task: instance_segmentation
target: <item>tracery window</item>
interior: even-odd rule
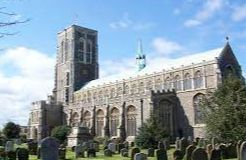
[[[165,79],[164,86],[165,91],[166,90],[170,90],[172,88],[171,81],[170,77],[168,77]]]
[[[194,75],[194,87],[195,89],[200,88],[203,86],[203,77],[201,71],[196,71]]]
[[[104,114],[103,110],[99,109],[97,112],[97,119],[96,130],[97,136],[102,136],[102,133],[104,125]]]
[[[176,91],[180,91],[181,89],[181,82],[179,74],[178,76],[177,74],[174,78],[174,83],[173,81],[174,87],[174,88]]]
[[[140,93],[144,93],[145,91],[145,89],[144,82],[140,82],[139,85],[139,91]]]
[[[162,86],[161,81],[161,80],[162,79],[158,78],[155,83],[155,87],[157,90],[161,90],[162,88],[161,84]]]
[[[111,131],[111,136],[117,136],[117,130],[119,123],[119,110],[117,108],[113,108],[111,111],[110,120],[111,118],[111,126],[110,129],[111,127],[110,133]]]
[[[194,115],[195,119],[195,124],[200,124],[204,123],[203,115],[202,112],[201,108],[202,102],[205,98],[205,95],[200,93],[196,94],[193,98],[193,104],[195,115],[194,113],[195,117]]]
[[[79,124],[79,114],[76,112],[75,111],[72,115],[71,120],[71,125],[74,126],[78,126]]]
[[[127,136],[135,136],[136,134],[136,108],[133,106],[129,106],[127,109]]]
[[[192,89],[192,82],[191,75],[188,73],[186,73],[184,77],[184,90],[187,90]]]
[[[88,40],[87,45],[87,49],[86,58],[86,62],[89,63],[91,62],[92,48],[92,41]]]
[[[124,94],[129,94],[129,87],[130,86],[126,85],[125,86]]]
[[[123,92],[122,87],[118,87],[117,91],[117,95],[121,95]]]
[[[91,126],[91,121],[90,123],[91,119],[91,113],[88,111],[87,110],[84,114],[83,118],[83,122],[84,126],[88,127],[89,129]]]

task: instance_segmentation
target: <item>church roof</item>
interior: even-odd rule
[[[149,62],[147,66],[143,69],[141,71],[137,71],[135,70],[110,76],[93,80],[89,82],[80,89],[82,90],[86,89],[100,85],[108,84],[112,82],[121,81],[124,79],[135,78],[133,77],[142,76],[148,74],[152,74],[155,72],[160,72],[164,70],[169,71],[167,70],[171,70],[175,68],[179,68],[183,66],[189,66],[193,64],[197,64],[201,63],[205,61],[211,61],[217,59],[215,58],[219,58],[223,50],[223,48],[219,48],[211,50],[204,52],[195,54],[191,54],[183,57],[174,59],[160,58],[153,63],[152,64],[150,59]]]

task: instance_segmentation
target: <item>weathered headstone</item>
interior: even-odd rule
[[[246,158],[246,141],[242,142],[242,143],[240,147],[240,160],[245,160]]]
[[[121,153],[121,149],[123,149],[125,147],[123,143],[119,143],[117,148],[119,155]]]
[[[177,136],[175,143],[175,148],[176,150],[180,149],[180,140]]]
[[[116,151],[116,144],[112,142],[108,144],[108,149],[111,150],[112,153],[115,153]]]
[[[87,151],[87,157],[96,157],[96,150],[92,148],[89,148]]]
[[[124,143],[123,141],[124,147],[124,148],[129,149],[129,143],[130,142],[126,141]]]
[[[143,153],[137,153],[136,155],[135,153],[134,160],[147,160],[147,155]]]
[[[157,148],[156,153],[157,160],[167,160],[167,153],[165,149],[158,149]]]
[[[192,153],[196,148],[196,146],[194,145],[189,145],[186,149],[185,160],[191,160],[191,157]]]
[[[238,160],[240,160],[240,148],[243,141],[241,140],[240,139],[237,143],[237,148],[236,146],[237,152],[237,156]]]
[[[121,155],[123,158],[125,154],[126,156],[126,153],[128,158],[128,149],[124,148],[122,149],[121,150]]]
[[[227,159],[228,157],[227,152],[227,148],[225,144],[220,144],[219,147],[220,151],[221,149],[221,154],[223,159]]]
[[[196,148],[192,153],[192,160],[208,160],[208,156],[205,150],[206,149],[200,148]]]
[[[23,148],[19,148],[17,151],[16,156],[18,160],[28,160],[29,158],[29,153],[27,149]]]
[[[183,152],[180,150],[175,150],[173,154],[173,159],[176,160],[182,160],[184,155],[183,156]]]
[[[147,151],[147,156],[150,157],[154,157],[154,152],[156,151],[152,148],[149,148]]]
[[[186,149],[189,145],[189,143],[187,139],[186,138],[182,138],[180,141],[180,150],[182,151],[183,155],[185,154],[186,150]]]
[[[210,156],[213,149],[213,148],[212,144],[207,144],[206,149],[206,151],[208,154]]]
[[[41,160],[58,160],[59,157],[58,150],[59,145],[57,140],[55,138],[49,137],[47,137],[42,140],[41,141],[41,146],[40,150],[41,156]]]
[[[107,157],[112,157],[112,153],[113,154],[111,150],[107,149],[105,149],[104,152],[104,156]]]
[[[221,153],[221,151],[217,149],[212,149],[209,159],[210,160],[222,160]]]
[[[218,143],[217,138],[213,137],[211,141],[213,142],[211,142],[212,144],[213,149],[217,147],[216,146]]]
[[[7,141],[5,147],[5,152],[15,151],[14,150],[14,145],[13,141]]]
[[[158,144],[158,149],[165,149],[165,146],[162,141],[159,141]]]
[[[85,157],[83,147],[82,145],[75,146],[75,150],[74,148],[75,154],[75,158],[84,158]]]
[[[136,153],[140,153],[140,149],[137,147],[135,147],[131,149],[131,160],[133,160]]]

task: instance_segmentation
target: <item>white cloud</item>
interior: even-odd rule
[[[189,19],[184,22],[184,25],[187,27],[191,27],[200,25],[205,21],[210,18],[214,16],[215,13],[221,9],[222,9],[223,5],[224,5],[225,1],[221,0],[206,0],[206,1],[202,7],[201,10],[198,11],[192,19]]]
[[[176,52],[179,51],[181,51],[183,49],[181,45],[175,42],[167,40],[168,39],[157,37],[159,38],[155,38],[152,42],[152,45],[154,52],[159,54],[164,55],[166,56]]]
[[[181,11],[179,10],[181,9],[175,8],[173,11],[174,16],[175,15],[179,15]]]
[[[42,99],[46,99],[46,96],[51,92],[53,85],[54,73],[55,57],[50,57],[45,54],[35,50],[30,49],[23,47],[19,47],[17,48],[9,49],[1,53],[0,58],[0,69],[3,73],[0,73],[0,110],[1,108],[0,117],[0,126],[10,120],[18,123],[22,125],[26,125],[28,120],[28,115],[30,107],[32,101],[36,101]],[[10,66],[16,70],[8,70]]]
[[[142,22],[134,21],[129,18],[129,14],[127,13],[125,13],[121,19],[117,21],[113,22],[110,23],[109,26],[114,29],[123,29],[130,28],[134,30],[145,30],[151,28],[155,26],[155,24],[150,22]]]
[[[246,4],[243,5],[235,7],[233,12],[232,15],[232,19],[235,21],[241,21],[246,19]]]

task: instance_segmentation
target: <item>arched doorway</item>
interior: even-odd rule
[[[131,105],[132,106],[128,106],[127,111],[127,136],[135,136],[136,134],[136,109],[135,107]]]
[[[117,130],[119,123],[119,109],[118,109],[114,107],[111,111],[110,120],[111,118],[111,123],[110,128],[111,136],[117,136]]]
[[[102,136],[104,124],[104,114],[103,110],[99,109],[97,112],[96,123],[96,132],[97,136]]]
[[[175,128],[174,119],[174,109],[175,105],[171,102],[168,100],[164,99],[159,102],[159,109],[157,111],[158,116],[159,114],[161,125],[166,131],[169,136],[173,136],[174,134],[174,126]]]

